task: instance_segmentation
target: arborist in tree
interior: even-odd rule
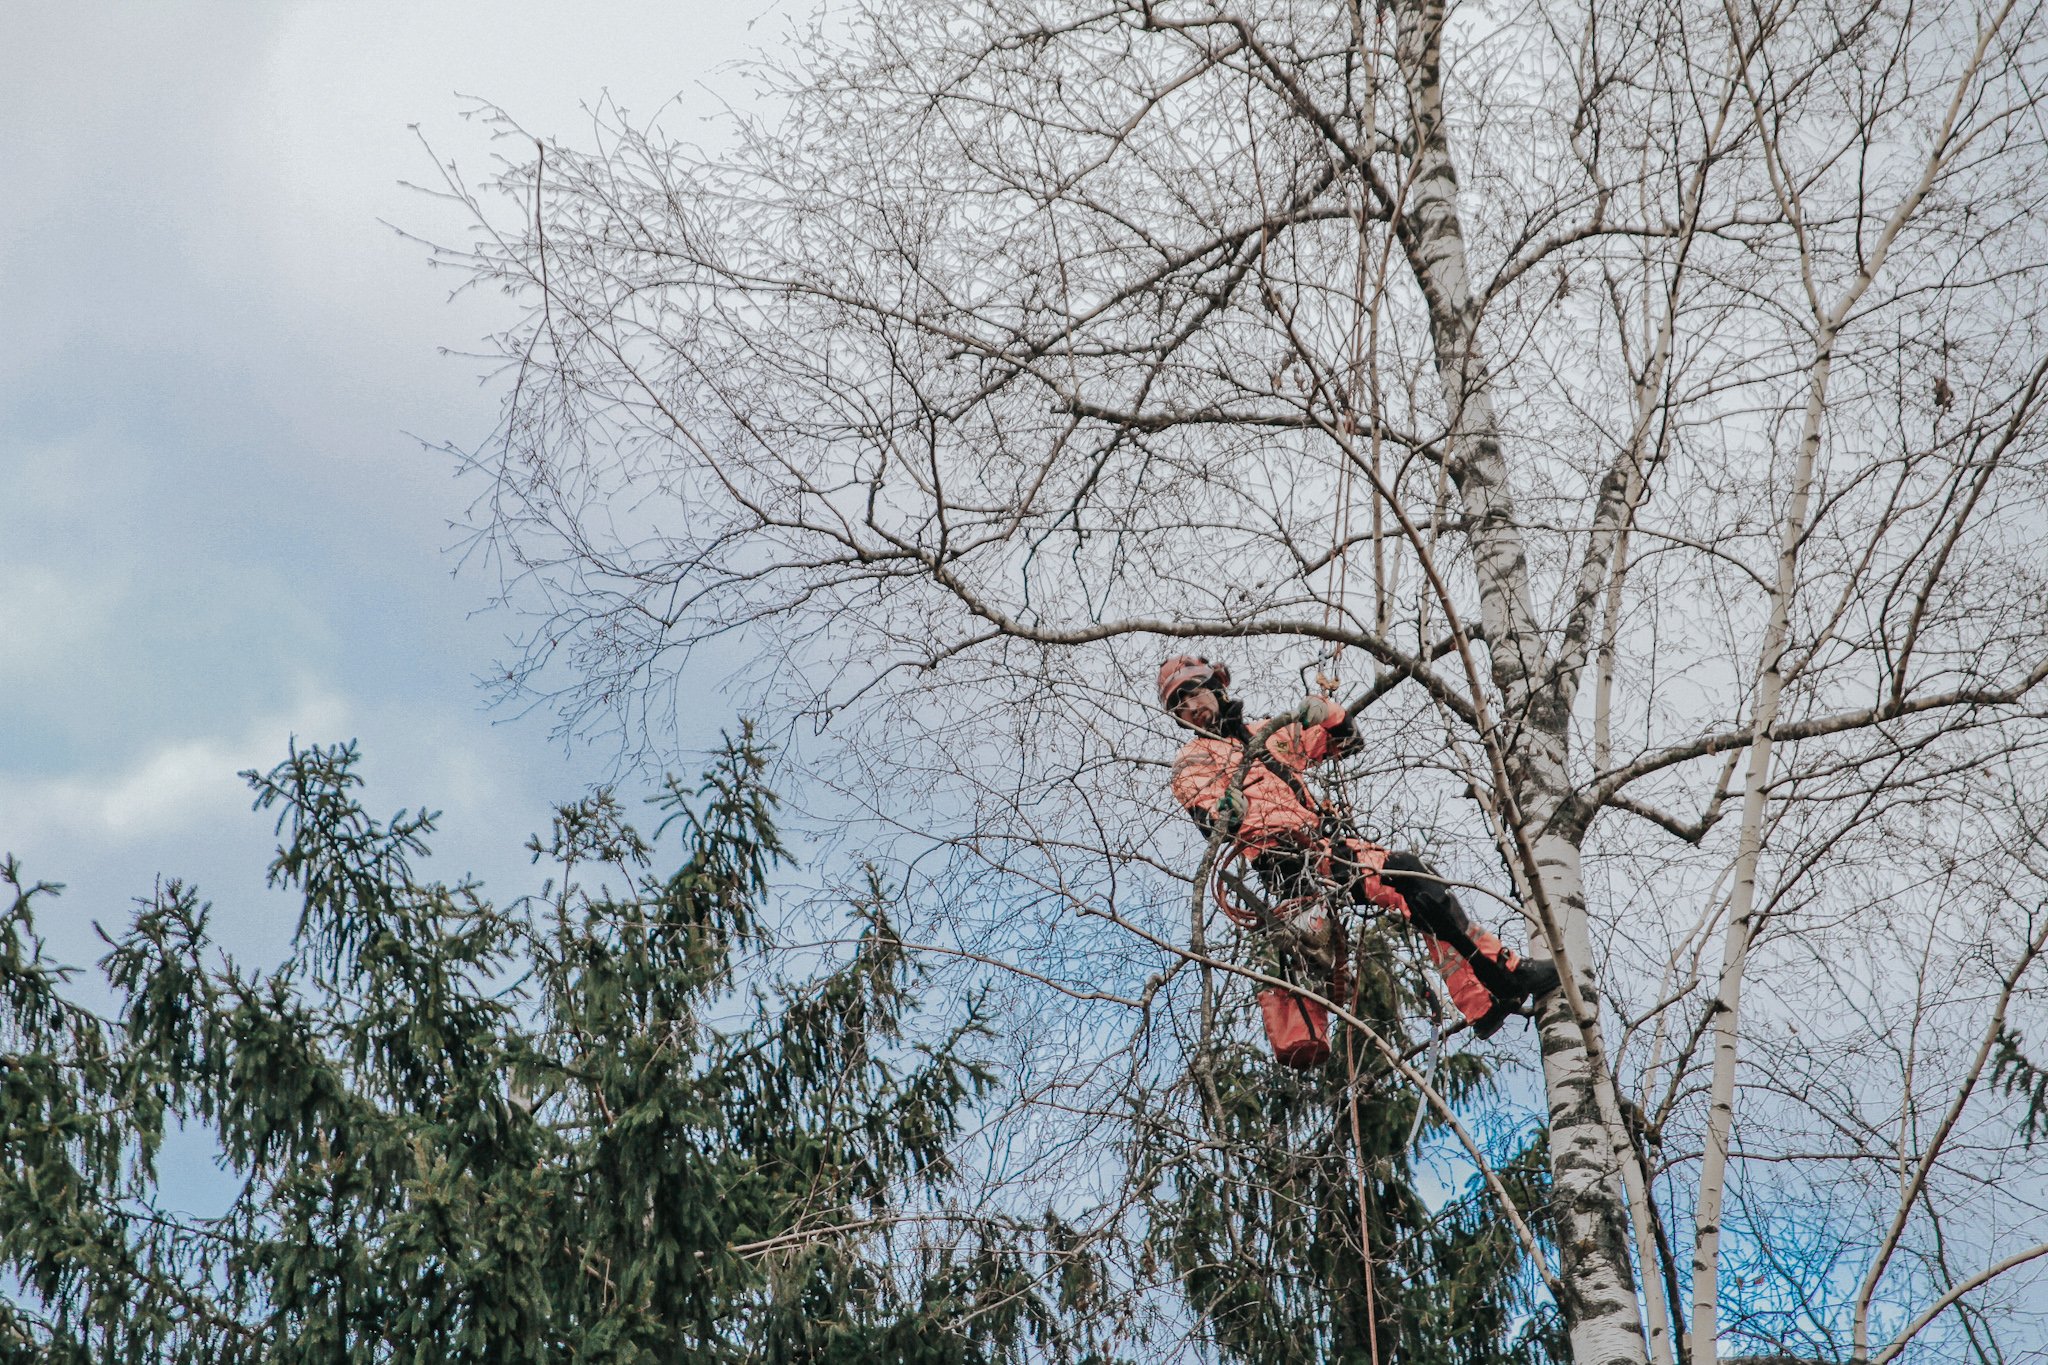
[[[1558,987],[1558,974],[1552,961],[1523,959],[1470,919],[1442,878],[1412,853],[1391,853],[1346,830],[1309,791],[1301,775],[1316,763],[1351,752],[1361,743],[1350,717],[1331,698],[1309,697],[1246,763],[1246,747],[1269,722],[1248,725],[1239,702],[1230,698],[1228,666],[1188,654],[1166,659],[1157,678],[1160,704],[1182,727],[1196,732],[1175,757],[1171,779],[1173,795],[1208,834],[1221,824],[1266,885],[1299,903],[1368,905],[1399,913],[1424,935],[1453,1002],[1479,1037],[1489,1037],[1512,1014]],[[1342,965],[1330,960],[1343,941],[1341,926],[1312,913],[1275,926],[1287,934],[1294,952],[1335,974]]]

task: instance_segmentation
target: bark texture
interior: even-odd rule
[[[1517,880],[1550,912],[1531,929],[1562,935],[1550,948],[1573,974],[1585,1018],[1575,1017],[1565,992],[1552,997],[1541,1025],[1567,1323],[1579,1365],[1627,1365],[1647,1358],[1630,1257],[1621,1162],[1627,1139],[1611,1123],[1610,1084],[1586,1034],[1598,1030],[1599,999],[1580,877],[1579,827],[1562,834],[1554,828],[1572,793],[1565,763],[1572,692],[1584,655],[1565,668],[1552,667],[1532,600],[1527,555],[1495,413],[1457,201],[1458,181],[1444,115],[1441,69],[1445,8],[1435,0],[1400,5],[1398,60],[1408,89],[1416,168],[1397,227],[1428,308],[1437,369],[1450,422],[1449,470],[1467,514],[1492,688],[1513,742],[1497,729],[1481,738],[1496,755],[1499,819],[1515,826],[1513,847],[1534,856]],[[1618,487],[1600,501],[1600,516],[1612,520],[1620,502]]]

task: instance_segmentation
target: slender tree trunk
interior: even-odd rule
[[[1408,93],[1417,161],[1407,209],[1395,225],[1429,308],[1437,369],[1452,423],[1451,473],[1472,520],[1471,535],[1492,684],[1517,736],[1502,761],[1522,833],[1535,841],[1534,878],[1551,909],[1583,1001],[1598,1010],[1580,872],[1579,831],[1551,829],[1549,817],[1570,797],[1565,744],[1568,704],[1548,671],[1484,361],[1477,346],[1477,314],[1456,201],[1457,180],[1443,117],[1440,71],[1442,0],[1412,0],[1399,8],[1397,55]],[[1559,1001],[1548,1010],[1542,1030],[1565,1303],[1574,1359],[1580,1365],[1638,1365],[1646,1356],[1628,1244],[1626,1207],[1619,1177],[1624,1136],[1613,1125],[1584,1032]]]
[[[1715,1040],[1708,1125],[1696,1207],[1692,1321],[1688,1353],[1694,1361],[1713,1361],[1718,1335],[1718,1244],[1730,1140],[1740,1024],[1739,1012],[1741,985],[1754,928],[1755,889],[1766,817],[1773,754],[1772,735],[1785,683],[1783,668],[1790,632],[1790,611],[1797,584],[1797,566],[1825,410],[1833,337],[1824,331],[1814,369],[1791,490],[1783,518],[1776,580],[1760,661],[1760,677],[1723,961],[1715,1006]]]
[[[1817,327],[1807,406],[1784,520],[1769,619],[1760,656],[1759,687],[1724,957],[1716,1003],[1714,1058],[1708,1123],[1696,1206],[1690,1355],[1695,1362],[1711,1360],[1718,1336],[1718,1249],[1733,1113],[1741,983],[1754,930],[1754,899],[1773,758],[1771,737],[1786,680],[1784,672],[1799,555],[1827,406],[1828,388],[1839,329],[1875,279],[1902,227],[1912,217],[1953,149],[1949,141],[1986,51],[2015,4],[2010,0],[1980,28],[1975,48],[1955,87],[1939,136],[1933,140],[1918,182],[1892,211],[1862,264],[1831,308],[1823,308],[1804,231],[1805,214],[1794,175],[1774,165],[1773,181],[1783,211],[1800,235],[1803,268]]]

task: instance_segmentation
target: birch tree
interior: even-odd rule
[[[735,683],[827,736],[807,750],[872,848],[893,836],[931,883],[930,936],[960,967],[1071,1013],[1040,1033],[1037,1066],[1061,1059],[1066,1120],[1139,1075],[1174,1085],[1246,968],[1189,888],[1201,851],[1162,790],[1174,737],[1148,697],[1157,658],[1189,648],[1225,658],[1271,710],[1318,675],[1342,680],[1369,744],[1336,784],[1374,838],[1422,846],[1565,973],[1539,1020],[1557,1299],[1577,1362],[1703,1361],[1748,1350],[1879,1362],[1932,1342],[1998,1359],[2048,1242],[2022,1094],[2041,1001],[2045,395],[2044,17],[2015,3],[1344,4],[1344,0],[875,0],[822,18],[758,71],[772,114],[735,121],[730,149],[709,155],[620,110],[600,109],[587,146],[532,143],[499,113],[513,156],[489,186],[444,182],[479,230],[442,258],[517,299],[503,427],[462,457],[483,479],[476,540],[534,623],[503,681],[560,705],[566,723],[656,754],[699,683],[693,652],[740,634]]]

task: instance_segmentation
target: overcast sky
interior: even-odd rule
[[[476,686],[515,623],[477,611],[492,587],[446,553],[471,490],[421,440],[475,444],[490,428],[498,399],[473,362],[436,353],[470,346],[501,317],[488,297],[449,303],[450,280],[384,223],[459,242],[464,223],[398,182],[433,178],[420,135],[480,181],[490,154],[463,96],[493,100],[533,131],[579,140],[582,106],[606,95],[641,116],[677,100],[661,119],[673,133],[715,142],[720,101],[746,95],[730,63],[782,34],[789,14],[770,0],[460,4],[361,0],[0,5],[0,850],[19,853],[31,875],[69,884],[42,920],[57,955],[81,964],[97,956],[91,920],[119,919],[159,872],[193,879],[216,905],[216,928],[241,956],[274,958],[290,928],[290,906],[261,890],[271,831],[234,774],[281,758],[288,741],[363,740],[373,811],[426,802],[446,809],[444,876],[472,869],[501,886],[525,865],[517,843],[605,765],[548,740],[546,720],[489,713]],[[708,742],[739,702],[727,701],[685,743]]]

